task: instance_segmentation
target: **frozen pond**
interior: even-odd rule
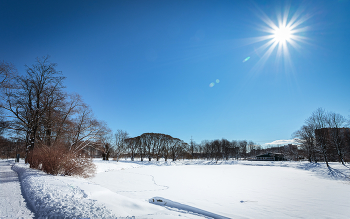
[[[119,162],[120,165],[133,165],[132,168],[122,168],[99,173],[91,181],[121,195],[147,202],[151,197],[161,197],[179,203],[208,211],[229,218],[348,218],[350,213],[350,186],[348,182],[333,180],[316,176],[314,172],[289,167],[267,166],[227,165],[190,165],[170,166],[138,165]]]

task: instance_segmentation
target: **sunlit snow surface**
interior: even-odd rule
[[[29,198],[32,205],[43,216],[77,216],[95,218],[109,218],[133,216],[137,219],[142,218],[209,218],[210,214],[217,218],[349,218],[350,210],[350,168],[337,163],[331,163],[331,170],[323,164],[311,164],[307,162],[267,162],[245,161],[186,161],[169,162],[159,161],[145,162],[135,161],[108,161],[94,160],[97,167],[97,175],[93,178],[87,179],[47,175],[35,170],[29,170],[23,163],[14,168],[21,177],[23,189]],[[165,202],[151,202],[156,199],[163,200]]]
[[[348,178],[350,172],[348,168],[336,163],[331,164],[335,169],[330,170],[323,164],[312,164],[305,162],[271,162],[241,161],[221,162],[217,163],[210,161],[178,162],[139,162],[139,168],[135,168],[135,163],[119,162],[123,169],[98,173],[92,181],[117,193],[134,199],[145,200],[154,197],[160,197],[230,218],[349,218],[350,210],[350,185]],[[99,171],[103,171],[103,166],[96,162],[99,167]]]
[[[9,161],[0,159],[0,218],[19,218],[26,219],[33,218],[34,216],[33,212],[29,209],[22,194],[20,182],[17,173],[12,170],[11,167],[14,162]]]

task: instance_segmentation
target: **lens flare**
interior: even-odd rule
[[[246,58],[242,61],[245,62],[249,60],[251,58],[249,57]]]
[[[212,87],[216,84],[213,82],[209,84],[209,87]]]
[[[216,79],[216,83],[219,83],[221,81],[218,79]]]

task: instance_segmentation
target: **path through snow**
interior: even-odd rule
[[[20,182],[17,173],[11,169],[12,164],[13,166],[13,161],[0,160],[0,214],[0,218],[34,218],[34,215],[30,209],[28,209],[27,204],[24,199],[22,194]]]

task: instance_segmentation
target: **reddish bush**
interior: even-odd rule
[[[64,175],[73,176],[88,177],[93,176],[96,168],[91,159],[84,156],[70,151],[64,147],[58,146],[54,146],[50,147],[46,146],[37,147],[37,148],[29,154],[30,158],[31,156],[30,163],[31,168],[39,169],[49,174],[56,175]]]

